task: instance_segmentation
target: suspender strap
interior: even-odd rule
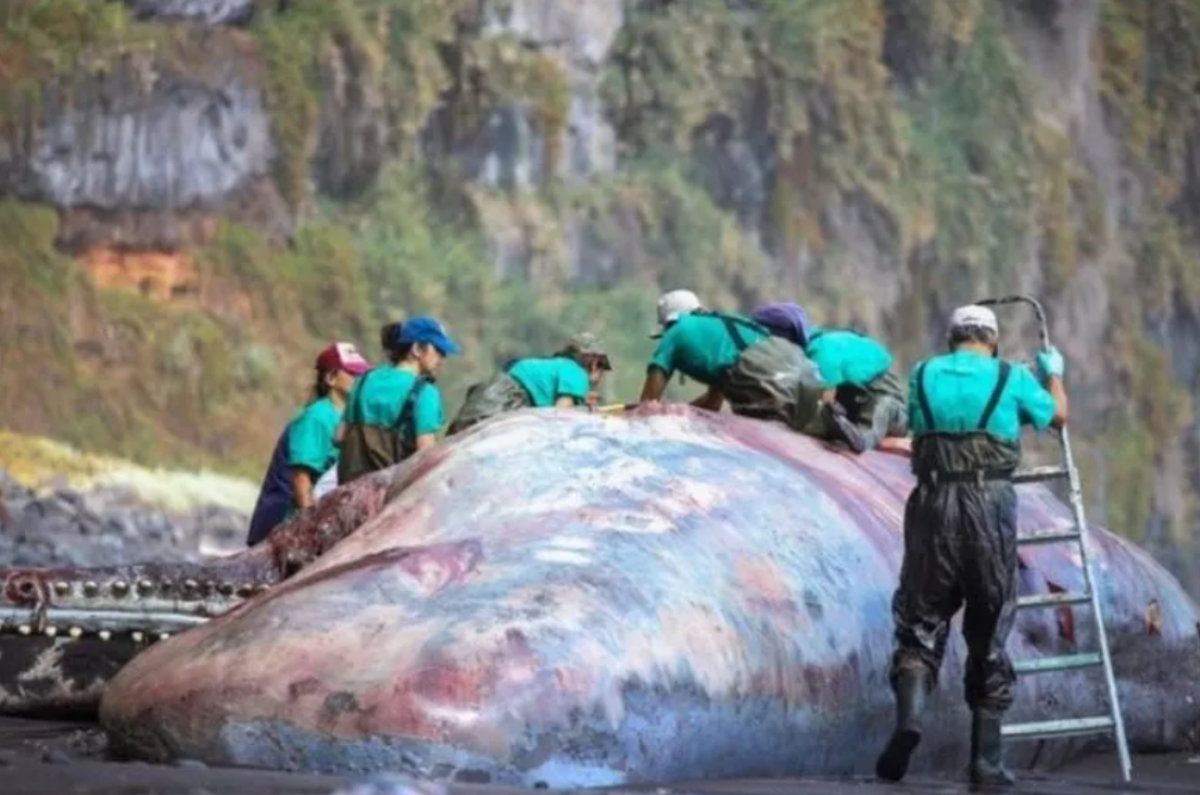
[[[415,381],[404,401],[397,423],[397,432],[402,435],[407,435],[411,430],[411,440],[415,441],[416,436],[415,405],[420,393],[428,382],[425,378],[418,377]]]
[[[377,370],[372,370],[363,376],[354,389],[354,394],[355,400],[353,405],[354,413],[357,422],[362,423],[362,397],[367,381]]]
[[[1011,366],[1008,362],[1002,361],[999,364],[999,372],[996,385],[982,414],[978,426],[978,431],[986,431],[987,426],[998,405],[1000,399],[1008,381],[1011,373]]]
[[[735,346],[739,353],[745,350],[749,345],[742,334],[740,326],[756,331],[765,336],[771,336],[770,330],[755,322],[738,317],[710,311],[704,314],[716,317],[722,321]]]
[[[722,321],[733,342],[739,353],[743,351],[747,347],[747,343],[737,325],[732,318],[721,316]]]
[[[917,386],[916,397],[918,408],[921,413],[925,423],[927,432],[931,432],[935,431],[933,418],[927,395],[924,378],[926,365],[928,361],[921,363],[916,372],[916,380]]]

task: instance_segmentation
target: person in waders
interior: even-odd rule
[[[604,373],[612,369],[603,344],[594,334],[585,332],[573,336],[562,349],[551,357],[533,357],[514,360],[491,381],[473,386],[468,392],[464,403],[446,435],[451,436],[499,414],[529,407],[568,407],[585,405],[589,395],[601,383]]]
[[[707,392],[692,402],[693,406],[718,412],[727,400],[731,411],[742,416],[781,422],[796,430],[805,427],[815,417],[822,388],[816,369],[798,346],[772,334],[760,324],[739,315],[719,313],[704,308],[695,294],[684,289],[663,294],[658,303],[658,318],[662,331],[653,337],[660,340],[648,366],[640,402],[660,401],[671,376],[677,370],[707,386]]]
[[[314,486],[322,474],[333,468],[339,453],[336,441],[336,430],[355,379],[370,370],[370,363],[360,355],[352,343],[334,343],[321,352],[316,361],[316,377],[310,401],[289,422],[278,439],[250,521],[246,545],[253,546],[266,538],[274,528],[301,510],[315,504],[317,499]]]
[[[842,441],[857,454],[875,448],[885,437],[904,437],[908,431],[906,404],[902,384],[892,369],[893,357],[889,350],[877,340],[857,330],[816,326],[809,323],[804,309],[793,303],[773,303],[756,310],[751,317],[775,334],[799,345],[818,368],[825,387],[821,397],[821,408],[812,422],[802,431],[817,438]]]
[[[338,485],[345,485],[362,476],[394,465],[435,443],[436,435],[445,423],[443,403],[435,378],[446,358],[461,353],[461,348],[447,334],[441,323],[432,317],[418,316],[391,326],[387,353],[392,366],[377,368],[359,381],[349,396],[342,429],[341,454],[338,461]]]
[[[998,325],[992,310],[971,304],[953,312],[949,335],[950,352],[916,365],[909,381],[909,422],[914,436],[912,466],[918,483],[907,500],[904,521],[904,554],[899,584],[892,603],[896,642],[889,675],[897,704],[897,728],[876,763],[877,777],[894,781],[902,779],[922,733],[921,717],[927,695],[935,685],[947,643],[950,619],[965,602],[963,632],[968,651],[964,684],[966,702],[972,711],[970,779],[975,784],[1002,785],[1014,782],[1003,762],[1000,720],[1012,703],[1015,674],[1004,647],[1014,619],[1017,576],[1017,497],[1011,477],[1020,460],[1019,429],[1023,423],[1040,430],[1063,427],[1067,420],[1067,398],[1062,379],[1065,364],[1059,351],[1049,347],[1035,357],[1041,384],[1026,367],[998,359]]]

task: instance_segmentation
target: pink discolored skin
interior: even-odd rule
[[[325,539],[342,539],[287,580],[208,623],[146,650],[120,671],[104,693],[100,714],[114,747],[145,758],[191,757],[213,763],[327,771],[398,770],[426,777],[558,787],[596,786],[690,779],[868,772],[893,722],[887,667],[892,648],[890,604],[902,555],[901,512],[912,483],[906,457],[878,452],[854,458],[774,425],[675,406],[643,409],[618,418],[563,411],[523,411],[489,421],[365,485],[353,484],[341,492],[381,492],[382,477],[395,478],[384,505],[362,511],[353,533],[329,517]],[[1097,529],[1091,540],[1132,742],[1138,748],[1182,746],[1200,718],[1197,609],[1170,575],[1132,545]],[[965,762],[968,731],[961,693],[962,645],[953,641],[914,770]],[[1013,720],[1102,714],[1102,676],[1094,671],[1021,679]],[[1008,646],[1015,659],[1091,649],[1085,607],[1021,616]],[[1024,555],[1023,593],[1079,589],[1081,572],[1065,546],[1043,546]],[[1021,487],[1022,530],[1068,526],[1069,511],[1040,487]],[[1083,747],[1077,740],[1042,746],[1039,762],[1055,762]],[[1027,761],[1035,745],[1011,748],[1013,761]]]

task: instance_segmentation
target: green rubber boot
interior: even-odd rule
[[[971,747],[970,779],[972,784],[983,786],[1008,786],[1014,784],[1015,778],[1004,766],[1001,727],[1002,714],[983,710],[973,711]]]
[[[900,781],[905,776],[911,756],[921,739],[922,728],[920,717],[924,710],[928,691],[928,678],[922,671],[905,670],[899,673],[894,687],[897,706],[897,723],[894,733],[877,761],[875,771],[878,778],[889,781]]]

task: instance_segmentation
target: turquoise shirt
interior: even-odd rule
[[[415,372],[395,367],[383,367],[369,372],[358,379],[348,398],[344,419],[347,424],[368,425],[396,429],[403,405],[417,378]],[[442,399],[435,383],[427,383],[420,393],[413,409],[416,436],[438,433],[445,423]]]
[[[886,373],[892,365],[892,355],[882,344],[870,337],[846,330],[813,328],[810,332],[809,341],[804,353],[818,366],[823,380],[827,387],[832,388],[845,384],[864,387]]]
[[[975,432],[999,378],[999,360],[974,351],[961,351],[930,358],[925,365],[923,380],[934,427],[930,429],[918,404],[917,375],[920,365],[914,368],[909,378],[909,425],[915,437],[935,431],[962,434]],[[1028,424],[1039,430],[1047,429],[1055,413],[1056,404],[1052,395],[1040,385],[1030,371],[1022,365],[1013,364],[1007,384],[986,428],[987,433],[1008,441],[1018,441],[1021,424]]]
[[[590,388],[589,375],[574,359],[563,357],[522,359],[509,369],[508,374],[518,382],[529,394],[533,407],[550,407],[561,397],[574,398],[577,404],[584,404]]]
[[[664,332],[649,364],[662,370],[669,379],[676,369],[694,379],[708,385],[714,385],[723,373],[738,360],[740,353],[722,319],[716,316],[694,313],[683,316]],[[770,335],[767,330],[738,323],[738,328],[748,347]],[[747,323],[753,322],[732,314]]]
[[[288,426],[288,454],[287,463],[289,467],[304,467],[319,476],[336,463],[339,451],[335,441],[335,432],[343,412],[326,396],[316,400],[299,411]]]

